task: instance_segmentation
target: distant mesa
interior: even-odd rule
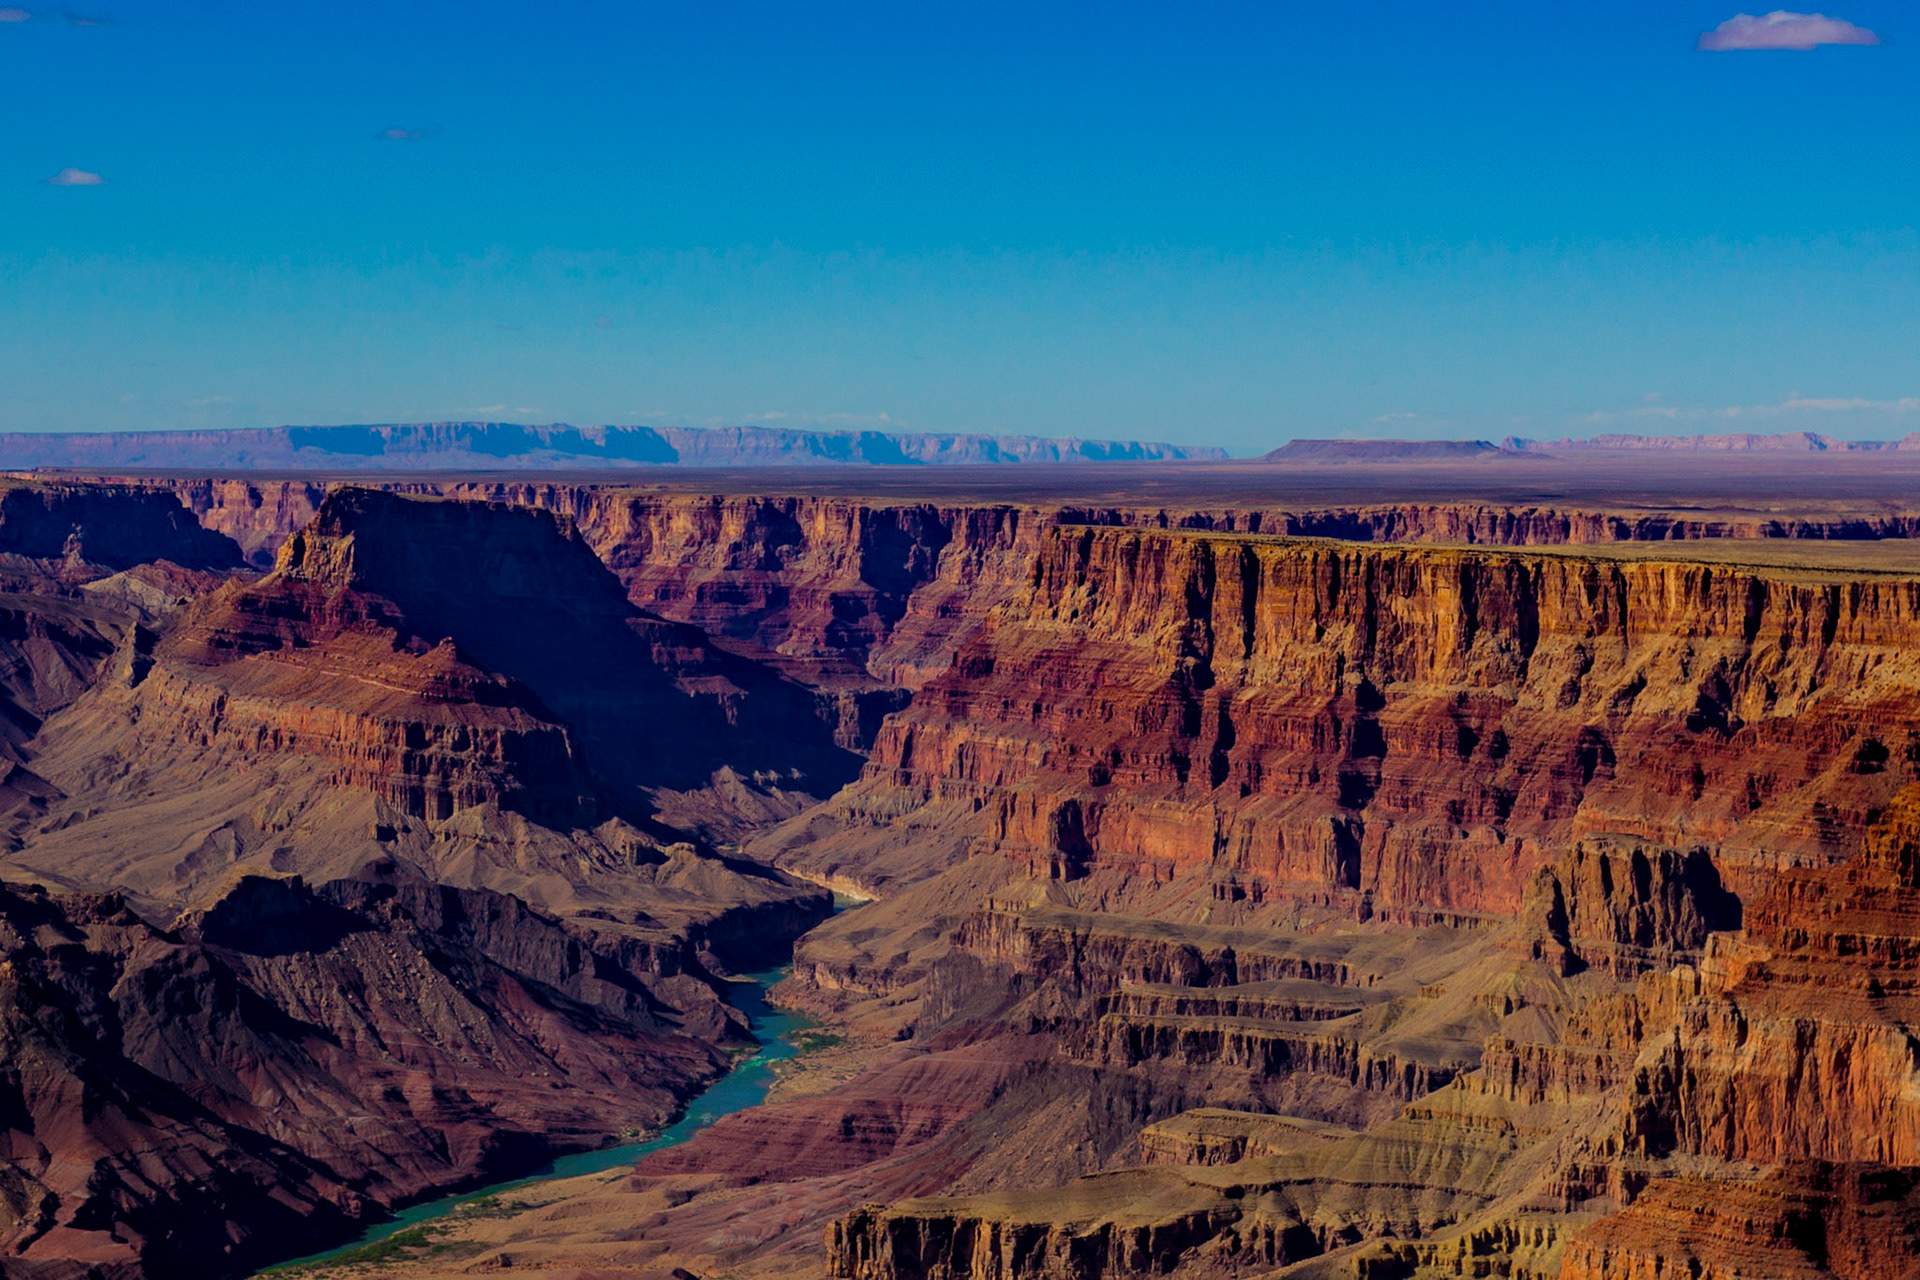
[[[1702,451],[1736,453],[1797,453],[1864,452],[1920,449],[1920,434],[1910,434],[1895,441],[1847,440],[1812,432],[1796,431],[1773,434],[1751,432],[1681,435],[1603,434],[1584,439],[1563,438],[1549,441],[1510,437],[1503,441],[1501,447],[1518,452],[1541,453],[1612,451]]]
[[[1297,439],[1261,456],[1260,462],[1458,462],[1478,459],[1537,458],[1569,454],[1670,452],[1790,454],[1847,453],[1920,450],[1920,432],[1894,440],[1847,440],[1812,432],[1796,431],[1773,434],[1748,432],[1682,435],[1610,433],[1584,438],[1535,439],[1509,436],[1497,444],[1483,440]]]
[[[768,427],[692,428],[443,422],[419,424],[304,426],[233,430],[0,434],[0,469],[80,467],[241,470],[330,468],[342,471],[481,470],[694,466],[717,467],[813,465],[915,466],[949,464],[1063,463],[1224,459],[1223,450],[1144,442],[933,433],[823,432]]]
[[[1262,461],[1302,461],[1325,462],[1363,461],[1457,461],[1474,458],[1514,456],[1519,450],[1483,441],[1356,439],[1296,439],[1262,456]]]

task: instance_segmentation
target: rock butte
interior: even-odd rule
[[[1325,470],[1373,475],[1367,501],[1223,498],[1227,471],[1171,472],[1150,502],[1082,480],[863,498],[857,476],[717,489],[450,477],[347,486],[265,477],[13,481],[0,496],[0,830],[0,1104],[10,1159],[0,1185],[0,1271],[32,1277],[230,1275],[339,1237],[386,1208],[662,1123],[745,1042],[720,978],[793,956],[778,997],[822,1024],[768,1100],[626,1170],[535,1186],[392,1250],[384,1275],[817,1276],[862,1280],[1077,1280],[1129,1276],[1892,1276],[1920,1274],[1920,985],[1920,516],[1883,492],[1794,499],[1762,461],[1701,476],[1740,495],[1685,511],[1640,492],[1515,502],[1470,468],[1552,475],[1552,462],[1472,452],[1447,491],[1344,455]],[[874,899],[829,919],[827,884]]]

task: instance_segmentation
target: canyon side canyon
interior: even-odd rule
[[[1586,459],[1505,449],[1486,459],[1175,461],[1017,469],[805,468],[666,475],[21,473],[0,486],[0,1275],[36,1280],[244,1277],[344,1243],[405,1207],[470,1188],[507,1187],[373,1247],[272,1274],[748,1280],[1125,1280],[1132,1277],[1514,1277],[1619,1280],[1920,1276],[1920,509],[1917,455]],[[515,1183],[555,1159],[656,1134],[754,1051],[739,979],[785,969],[769,999],[810,1019],[764,1100],[608,1170]]]

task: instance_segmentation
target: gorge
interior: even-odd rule
[[[397,1209],[660,1130],[753,1043],[729,979],[791,962],[771,999],[816,1023],[765,1097],[632,1164],[535,1183],[399,1238],[380,1274],[1106,1280],[1137,1276],[1882,1276],[1920,1273],[1914,964],[1920,945],[1920,520],[1901,461],[1864,480],[1845,455],[1791,492],[1778,462],[1735,462],[1681,505],[1651,466],[1597,479],[1532,458],[1524,493],[1473,468],[1167,464],[1149,488],[1115,473],[878,482],[866,473],[720,475],[657,483],[503,475],[308,477],[153,475],[14,479],[0,495],[0,832],[0,1096],[10,1159],[0,1201],[3,1274],[40,1278],[238,1275],[342,1241]],[[834,890],[871,901],[834,915]],[[298,1275],[357,1274],[321,1259]]]

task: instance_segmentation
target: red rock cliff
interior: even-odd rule
[[[1907,654],[1920,635],[1920,583],[1872,576],[1850,581],[1673,561],[1252,540],[1125,529],[1047,529],[1028,584],[880,736],[868,778],[935,797],[967,797],[994,815],[988,839],[1009,856],[1065,878],[1102,864],[1163,876],[1197,871],[1248,890],[1352,901],[1364,910],[1428,907],[1511,913],[1548,843],[1595,831],[1636,834],[1670,846],[1712,844],[1738,885],[1778,859],[1832,860],[1848,854],[1865,819],[1908,775],[1916,680]]]

